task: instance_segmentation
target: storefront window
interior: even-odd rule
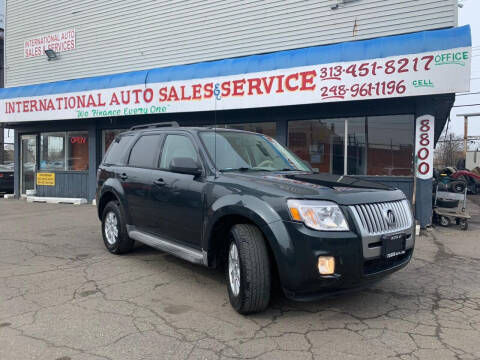
[[[326,173],[340,174],[344,174],[344,144],[345,128],[344,119],[334,119],[332,120],[312,120],[290,121],[288,131],[288,147],[302,159],[310,163],[311,167],[315,170]]]
[[[413,176],[414,130],[414,119],[413,115],[397,115],[395,116],[379,116],[367,118],[368,132],[368,158],[367,175],[373,175],[404,176]]]
[[[347,170],[347,174],[354,175],[366,175],[367,169],[366,152],[367,154],[366,135],[365,118],[348,118],[348,132],[348,147],[347,151],[348,155]]]
[[[288,147],[304,160],[308,161],[314,169],[324,173],[358,175],[412,176],[414,128],[413,115],[397,115],[393,116],[360,117],[343,119],[290,121],[288,125]],[[344,155],[347,145],[347,160],[346,165]]]
[[[40,139],[40,170],[65,170],[65,133],[49,133],[45,134],[41,134]]]
[[[40,170],[55,171],[84,171],[88,170],[88,133],[86,132],[70,132],[42,133],[40,136]]]
[[[241,130],[255,132],[259,133],[264,134],[270,137],[275,138],[276,134],[276,122],[260,122],[258,123],[250,123],[228,124],[217,124],[216,127],[219,128],[224,128]],[[214,125],[208,125],[208,127],[214,127]]]
[[[68,170],[75,171],[84,171],[88,170],[88,132],[69,132],[68,135]]]

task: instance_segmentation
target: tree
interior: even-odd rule
[[[450,134],[449,138],[443,140],[439,140],[436,147],[434,155],[434,162],[438,168],[443,168],[448,166],[455,167],[457,166],[458,161],[464,159],[464,152],[463,154],[464,147],[463,142],[463,138],[452,134]]]

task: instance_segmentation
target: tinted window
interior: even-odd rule
[[[414,148],[414,119],[413,115],[397,115],[395,116],[376,116],[367,118],[368,142],[367,175],[373,175],[400,176],[413,176]]]
[[[198,157],[197,152],[193,144],[189,138],[185,136],[179,135],[168,135],[166,139],[164,144],[160,163],[159,167],[163,169],[169,169],[171,161],[175,158],[190,158],[198,163]]]
[[[147,135],[140,137],[133,147],[131,151],[128,164],[131,166],[147,168],[153,168],[154,166],[158,148],[160,144],[161,135]]]
[[[114,141],[108,151],[106,155],[104,160],[104,164],[113,165],[120,165],[123,157],[133,137],[131,134],[127,136],[123,136]]]

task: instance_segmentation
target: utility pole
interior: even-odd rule
[[[464,119],[464,140],[463,138],[464,144],[464,152],[465,160],[466,162],[467,149],[469,140],[474,140],[479,137],[473,136],[469,137],[468,134],[468,118],[471,117],[479,117],[480,113],[476,112],[478,113],[469,113],[456,115],[459,117],[463,117]]]

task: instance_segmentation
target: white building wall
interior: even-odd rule
[[[468,151],[466,155],[466,163],[465,165],[466,169],[470,169],[470,170],[475,168],[480,167],[480,150],[476,150],[478,151]]]
[[[215,0],[109,0],[8,0],[6,8],[6,87],[25,85],[175,65],[326,44],[456,26],[457,16],[457,0]],[[35,36],[71,29],[76,29],[76,50],[61,53],[60,59],[48,62],[45,56],[24,58],[24,41]],[[338,3],[338,8],[332,9]]]

